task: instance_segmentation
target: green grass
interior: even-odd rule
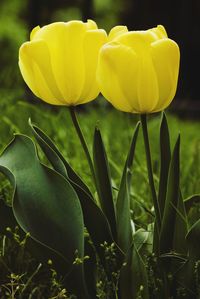
[[[13,229],[0,232],[0,298],[41,298],[70,298],[63,289],[62,285],[56,273],[52,268],[50,263],[42,265],[30,253],[27,239],[19,230]],[[14,133],[21,133],[31,135],[28,123],[29,118],[49,135],[54,141],[73,167],[90,187],[94,191],[89,168],[79,141],[73,128],[67,108],[57,108],[53,110],[50,106],[40,103],[31,105],[23,101],[20,101],[12,105],[2,104],[0,123],[0,148],[1,152],[12,138]],[[108,109],[98,103],[87,105],[87,110],[84,108],[78,111],[78,117],[83,131],[91,152],[94,127],[97,126],[101,129],[102,134],[108,154],[113,182],[113,186],[118,188],[120,181],[122,168],[125,161],[134,127],[139,118],[137,115],[130,115],[117,111],[110,107]],[[181,135],[181,187],[184,198],[199,192],[200,174],[200,170],[198,166],[200,163],[200,123],[181,119],[167,112],[168,119],[171,135],[171,144],[174,145],[177,136],[180,131]],[[133,218],[135,222],[141,225],[145,225],[147,218],[152,216],[145,216],[143,206],[148,210],[152,209],[152,204],[149,199],[150,197],[142,135],[140,130],[136,151],[136,159],[133,170],[132,194],[134,199],[132,202]],[[160,114],[149,116],[149,129],[155,182],[158,182],[159,170],[159,130]],[[10,186],[3,176],[1,176],[0,189],[0,195],[2,199],[10,200],[11,194]],[[41,159],[44,163],[48,163],[40,151],[39,152]],[[198,204],[194,209],[194,214],[198,215],[199,209]],[[99,298],[107,298],[103,296]]]

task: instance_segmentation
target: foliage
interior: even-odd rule
[[[82,157],[82,153],[64,109],[57,113],[51,111],[41,112],[45,107],[40,109],[20,102],[18,106],[28,117],[16,119],[14,126],[10,128],[9,119],[2,118],[3,132],[19,131],[24,127],[29,115],[36,122],[44,125],[52,139],[55,139],[63,154],[55,147],[50,139],[35,125],[28,126],[23,133],[30,134],[31,130],[41,148],[39,152],[40,158],[48,167],[38,162],[35,169],[37,192],[35,188],[31,191],[35,178],[31,179],[33,162],[24,161],[26,157],[34,162],[35,157],[33,142],[24,135],[17,135],[1,158],[1,165],[10,169],[17,179],[18,192],[14,200],[14,212],[18,222],[24,229],[30,231],[33,237],[52,248],[48,249],[31,240],[27,253],[38,258],[32,261],[42,260],[47,276],[51,271],[46,266],[48,259],[52,259],[54,267],[63,278],[63,268],[60,264],[58,252],[64,254],[64,240],[61,244],[54,233],[50,241],[46,235],[50,225],[58,224],[55,215],[61,215],[61,211],[51,214],[51,197],[54,193],[51,182],[51,175],[55,186],[58,182],[66,188],[66,197],[70,187],[65,184],[68,180],[75,190],[80,202],[86,228],[84,235],[85,241],[85,252],[77,251],[77,245],[71,245],[71,260],[76,270],[76,291],[84,285],[82,279],[86,280],[91,298],[116,298],[116,293],[120,290],[122,298],[127,298],[127,294],[132,294],[133,298],[169,298],[166,296],[175,296],[172,298],[199,298],[191,294],[189,290],[198,292],[198,280],[199,274],[198,257],[198,248],[195,244],[195,240],[199,235],[198,222],[188,229],[183,226],[187,217],[183,209],[183,203],[177,179],[179,170],[179,140],[175,146],[170,165],[168,188],[164,208],[164,216],[162,220],[160,248],[161,252],[160,259],[152,250],[152,222],[154,218],[146,177],[146,167],[144,161],[144,152],[142,148],[141,133],[139,133],[136,151],[134,156],[136,132],[124,170],[124,179],[120,179],[120,174],[126,158],[128,143],[131,137],[135,121],[124,115],[113,111],[105,110],[109,117],[104,115],[102,120],[103,111],[95,109],[81,114],[81,124],[91,150],[92,122],[95,124],[99,118],[98,125],[101,129],[105,144],[104,146],[100,132],[96,129],[93,147],[96,178],[99,182],[97,191],[100,196],[110,193],[110,204],[114,203],[118,210],[117,223],[109,221],[113,218],[112,210],[103,196],[100,203],[96,201],[95,188],[86,163]],[[189,143],[187,151],[182,150],[181,167],[183,166],[181,176],[181,183],[184,187],[183,198],[189,197],[190,191],[198,192],[197,188],[186,179],[189,172],[194,169],[194,162],[191,157],[191,153],[199,142],[194,128],[198,130],[199,125],[191,124],[194,134],[191,138],[190,125],[169,116],[172,135],[172,145],[175,140],[179,125],[184,131],[182,144]],[[150,122],[150,133],[152,140],[154,175],[156,181],[159,176],[159,146],[157,142],[159,132],[154,128],[158,126],[159,119],[155,117]],[[23,158],[19,164],[23,163],[24,177],[8,164],[12,155],[12,148],[16,158]],[[186,210],[188,214],[190,223],[194,223],[194,205],[198,205],[198,197],[187,199]],[[69,277],[54,291],[59,293],[65,288],[74,292],[74,287],[68,284]],[[129,209],[125,209],[123,198],[131,208],[132,225],[127,229],[131,223],[124,223]],[[167,124],[163,118],[161,130],[162,142],[167,142]],[[71,241],[70,230],[75,229],[75,225],[68,224],[69,230],[64,232],[66,245]],[[39,198],[42,186],[44,194],[50,189],[48,196],[43,195],[44,200],[50,200],[47,205],[47,211]],[[36,221],[43,221],[45,216],[47,221],[42,224],[44,234],[34,221],[35,212],[39,213]],[[125,224],[127,236],[123,235],[120,242],[118,233]],[[20,269],[16,275],[21,271],[26,280],[31,275],[29,270]],[[85,278],[78,278],[77,274],[84,264]],[[131,185],[129,175],[133,157],[133,180]],[[187,231],[187,245],[189,249],[189,257],[183,244]],[[31,221],[27,222],[26,215],[29,211],[29,202],[31,206]],[[102,164],[108,172],[107,176],[101,176]],[[73,172],[71,166],[77,169],[83,181]],[[29,198],[26,199],[24,183],[29,190]],[[37,255],[32,249],[38,246],[41,257]],[[76,232],[74,242],[80,241],[80,235]],[[78,210],[72,206],[70,214],[74,220],[73,212]],[[9,117],[15,113],[12,107],[8,112]],[[38,211],[33,212],[33,208],[42,203]],[[134,231],[134,241],[128,241]],[[2,140],[4,144],[8,141],[5,135]],[[30,179],[30,187],[26,182],[25,177]],[[120,137],[118,132],[124,130],[124,135]],[[111,166],[111,177],[108,168],[108,161]],[[125,263],[122,267],[124,253],[126,257]],[[34,204],[34,196],[40,201]],[[67,216],[67,210],[63,207],[63,211]],[[116,246],[116,242],[121,247],[122,251]],[[48,175],[48,180],[44,180],[44,176]],[[114,236],[116,227],[118,236]],[[113,228],[109,231],[108,223]],[[25,168],[25,165],[32,165],[31,167]],[[68,267],[69,259],[64,270]],[[189,165],[184,161],[191,161]],[[70,159],[64,160],[67,155]],[[185,271],[176,271],[183,268]],[[100,214],[102,209],[105,214]],[[178,281],[178,286],[173,284]],[[84,299],[88,296],[85,292]],[[184,277],[181,273],[187,273]]]

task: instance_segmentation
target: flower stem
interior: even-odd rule
[[[95,173],[92,160],[90,155],[88,147],[81,129],[76,115],[75,108],[76,107],[70,106],[69,109],[71,118],[76,131],[82,146],[89,165],[92,176],[95,183],[96,186],[96,184]]]
[[[148,174],[150,188],[151,190],[152,198],[155,211],[156,222],[155,220],[155,222],[157,226],[157,231],[159,235],[161,224],[161,218],[159,206],[156,192],[154,183],[152,165],[151,156],[149,138],[147,124],[147,118],[146,114],[141,114],[141,119],[143,135],[144,142],[145,148],[146,157]]]

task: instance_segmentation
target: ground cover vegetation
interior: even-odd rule
[[[50,261],[42,264],[40,260],[35,257],[29,243],[29,236],[25,235],[12,219],[5,219],[6,212],[3,208],[0,216],[5,220],[1,222],[1,256],[0,260],[1,276],[1,298],[71,298],[63,286],[62,281]],[[5,105],[6,113],[1,119],[1,151],[15,133],[22,133],[31,136],[30,127],[26,125],[29,118],[36,124],[40,125],[55,142],[65,157],[69,159],[72,166],[81,176],[84,181],[94,190],[92,180],[87,162],[83,158],[84,154],[71,122],[69,114],[65,108],[55,112],[45,104],[38,106],[20,100],[15,106]],[[89,104],[87,111],[79,110],[79,120],[91,151],[94,125],[98,125],[100,127],[108,154],[112,180],[113,192],[117,192],[120,182],[120,176],[126,157],[126,153],[133,133],[133,129],[138,119],[127,114],[109,108],[102,105],[102,97],[94,104]],[[178,118],[171,114],[167,113],[171,133],[172,144],[174,143],[178,132],[184,133],[181,139],[181,185],[184,199],[188,198],[190,194],[198,194],[199,176],[197,165],[199,160],[199,151],[200,141],[198,135],[200,123]],[[147,172],[141,131],[138,138],[133,169],[133,178],[131,186],[131,194],[132,218],[138,227],[146,227],[146,223],[151,222],[152,212],[152,204],[150,200],[149,186],[146,178]],[[158,181],[159,171],[159,147],[158,140],[159,114],[150,117],[149,126],[155,183]],[[198,218],[200,206],[198,196],[191,201],[187,202],[190,227]],[[1,174],[1,206],[3,201],[10,203],[12,189],[7,179]],[[99,298],[106,298],[109,287],[103,280],[99,279],[98,290]],[[44,156],[40,150],[40,157],[45,164],[50,165]]]

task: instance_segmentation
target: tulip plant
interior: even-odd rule
[[[87,159],[96,192],[92,192],[51,140],[38,126],[28,121],[37,145],[43,152],[52,167],[45,165],[39,160],[36,145],[28,136],[17,134],[0,156],[0,169],[10,180],[14,187],[12,206],[12,212],[18,224],[25,232],[30,234],[33,252],[42,261],[52,260],[53,265],[61,276],[68,292],[79,299],[107,298],[112,299],[140,299],[199,298],[200,250],[200,219],[190,228],[188,224],[186,205],[181,193],[180,182],[180,136],[178,136],[174,148],[170,147],[170,136],[166,116],[162,112],[160,127],[160,173],[158,190],[156,190],[153,173],[147,123],[147,114],[163,111],[173,99],[176,91],[179,68],[179,47],[174,41],[168,38],[164,27],[160,25],[146,31],[130,31],[124,26],[115,26],[107,36],[105,31],[98,28],[95,22],[89,20],[86,24],[80,21],[60,22],[33,29],[30,40],[22,45],[19,52],[19,66],[24,80],[36,96],[50,104],[67,106]],[[95,127],[93,143],[93,155],[91,155],[77,118],[75,106],[94,100],[100,92],[117,109],[131,113],[140,113],[141,121],[136,125],[121,177],[121,182],[117,189],[117,196],[113,191],[106,149],[99,129]],[[130,205],[131,197],[131,180],[138,133],[142,126],[147,165],[149,185],[152,203],[152,220],[141,227],[133,222]]]

